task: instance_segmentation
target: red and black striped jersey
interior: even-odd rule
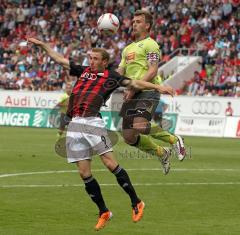
[[[71,117],[82,116],[87,116],[85,117],[94,116],[98,116],[101,107],[106,101],[113,91],[119,87],[119,86],[123,86],[122,81],[127,79],[128,81],[129,78],[122,76],[118,73],[114,71],[107,69],[100,73],[96,71],[91,71],[92,68],[73,64],[75,63],[70,62],[70,75],[79,77],[75,84],[70,95],[68,108],[67,115]]]

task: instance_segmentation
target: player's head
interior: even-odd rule
[[[137,10],[134,15],[133,22],[132,20],[133,28],[133,32],[134,36],[141,36],[143,34],[147,34],[149,33],[152,26],[153,21],[153,17],[152,17],[151,13],[145,10]]]
[[[108,52],[104,49],[100,48],[93,48],[89,54],[88,60],[89,58],[89,64],[92,70],[96,70],[100,72],[104,71],[107,66],[109,62],[110,57]]]

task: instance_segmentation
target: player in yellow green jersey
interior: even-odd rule
[[[158,157],[159,155],[163,168],[164,175],[168,173],[170,169],[170,162],[169,158],[171,153],[170,150],[159,145],[159,140],[167,142],[173,145],[180,160],[182,160],[185,156],[185,150],[182,138],[171,134],[155,124],[153,128],[150,123],[160,99],[160,94],[152,90],[144,91],[139,91],[131,89],[132,90],[126,90],[124,94],[124,101],[120,114],[123,118],[123,135],[125,142],[136,147],[145,152],[153,151]],[[159,81],[157,73],[158,71],[158,65],[161,55],[161,54],[158,44],[153,39],[148,36],[153,22],[152,16],[149,12],[142,10],[137,10],[134,15],[133,22],[132,20],[134,41],[132,43],[125,47],[122,53],[122,59],[118,69],[119,73],[135,80],[141,80],[154,83],[158,83]]]
[[[57,105],[60,109],[60,121],[59,130],[57,136],[59,138],[61,137],[65,129],[65,127],[68,123],[68,117],[66,115],[68,105],[69,97],[71,93],[72,87],[70,83],[67,83],[66,86],[65,91],[60,98],[59,103]]]

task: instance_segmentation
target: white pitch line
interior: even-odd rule
[[[136,183],[132,185],[137,186],[196,186],[200,185],[204,186],[215,185],[240,185],[240,182],[188,182],[184,183],[180,182],[170,182],[168,183]],[[63,187],[61,188],[68,187],[83,187],[86,185],[82,184],[68,184],[44,185],[38,184],[40,185],[0,185],[0,189],[3,188],[50,188]],[[120,186],[117,184],[106,184],[102,183],[104,184],[100,184],[100,186]]]
[[[49,171],[33,172],[26,172],[16,173],[2,174],[1,173],[0,178],[12,177],[17,176],[32,175],[43,174],[51,174],[66,173],[79,172],[76,170],[62,170],[58,171]]]
[[[4,178],[18,176],[30,175],[47,174],[51,174],[70,173],[74,173],[79,172],[76,170],[59,170],[55,171],[49,171],[31,172],[22,172],[16,173],[0,174],[0,178]],[[177,171],[182,172],[187,171],[185,172],[196,171],[232,171],[232,172],[236,171],[240,171],[240,169],[219,169],[209,168],[197,169],[181,168],[177,168],[175,169],[171,169],[171,171]],[[131,171],[160,171],[163,169],[159,168],[129,168],[131,169],[126,169],[124,170]],[[93,172],[103,172],[108,171],[108,170],[104,168],[102,169],[92,169]]]

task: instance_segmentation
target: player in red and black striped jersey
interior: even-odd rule
[[[71,94],[67,113],[73,118],[68,127],[66,145],[68,162],[76,163],[78,167],[80,175],[85,184],[85,189],[93,201],[99,208],[99,218],[95,228],[97,230],[102,229],[111,218],[112,214],[107,207],[102,196],[100,187],[98,183],[91,173],[91,150],[93,149],[97,152],[105,166],[115,175],[118,183],[129,196],[132,204],[132,221],[137,222],[143,217],[144,203],[138,197],[127,173],[124,169],[119,166],[112,153],[111,141],[109,139],[103,122],[99,115],[100,108],[115,89],[120,86],[134,87],[136,89],[154,89],[162,93],[167,93],[173,95],[173,88],[156,85],[143,81],[134,81],[126,77],[122,76],[116,72],[106,69],[109,61],[109,54],[103,49],[97,48],[93,49],[89,56],[89,67],[85,67],[76,65],[53,50],[45,43],[33,38],[29,38],[28,41],[33,43],[46,51],[50,57],[60,64],[66,69],[70,70],[70,75],[74,75],[78,77]]]
[[[120,76],[117,72],[106,69],[100,72],[91,70],[91,68],[93,65],[89,67],[80,66],[70,62],[70,75],[79,77],[72,91],[72,96],[71,94],[68,110],[68,116],[72,117],[77,116],[83,116],[87,117],[92,116],[98,116],[100,108],[106,101],[114,90],[121,86],[126,86],[130,80],[124,76]],[[99,49],[93,49],[93,52],[90,56],[90,63],[93,63],[95,53],[103,50]]]

